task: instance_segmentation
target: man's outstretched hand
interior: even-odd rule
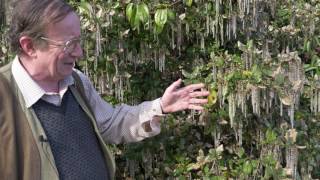
[[[179,88],[181,84],[182,80],[180,79],[170,85],[165,91],[161,99],[161,104],[163,113],[170,113],[179,111],[187,109],[202,110],[203,110],[203,105],[207,103],[208,101],[207,99],[199,98],[200,97],[205,97],[209,95],[209,92],[201,89],[205,87],[205,85],[201,83],[199,84],[193,84],[180,88]]]

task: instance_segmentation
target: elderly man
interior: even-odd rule
[[[197,98],[208,96],[208,91],[197,91],[205,86],[201,84],[195,84],[180,88],[181,80],[176,81],[168,87],[162,97],[153,101],[145,102],[137,106],[129,106],[125,105],[114,107],[101,99],[86,76],[74,68],[76,61],[83,56],[80,44],[80,22],[79,18],[70,6],[61,0],[21,0],[15,5],[10,31],[11,49],[18,54],[13,62],[0,70],[11,83],[11,91],[15,94],[22,109],[37,148],[36,155],[38,162],[32,162],[39,165],[33,168],[37,175],[34,179],[113,179],[115,168],[114,161],[105,143],[135,142],[160,133],[160,118],[163,114],[188,109],[203,110],[202,104],[207,103],[207,99]]]

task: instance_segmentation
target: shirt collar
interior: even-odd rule
[[[32,78],[20,63],[18,56],[16,56],[13,61],[12,66],[12,73],[15,80],[23,96],[27,108],[31,107],[34,104],[46,94],[51,95],[48,93],[39,86],[36,81],[35,82]],[[74,80],[71,74],[64,79],[59,82],[59,91],[61,91],[69,86],[74,84]]]

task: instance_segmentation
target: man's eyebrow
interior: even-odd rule
[[[82,36],[76,36],[74,37],[73,37],[69,40],[73,40],[82,39]]]
[[[82,36],[69,36],[67,37],[64,38],[66,39],[60,40],[60,42],[64,42],[76,40],[82,39]]]

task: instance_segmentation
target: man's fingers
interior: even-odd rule
[[[183,80],[179,79],[178,80],[172,83],[167,89],[167,91],[171,92],[178,88],[179,87],[180,87],[182,81]]]
[[[192,84],[185,87],[185,91],[186,90],[189,92],[191,92],[198,89],[204,88],[206,86],[202,83],[198,83],[200,84]]]
[[[190,104],[188,107],[188,109],[198,110],[201,111],[205,109],[203,107],[198,105]]]
[[[208,96],[210,94],[209,91],[197,91],[190,93],[190,95],[191,98],[199,97]]]
[[[189,103],[192,104],[196,104],[200,105],[201,104],[205,104],[209,101],[206,99],[199,99],[193,98],[189,100]]]

